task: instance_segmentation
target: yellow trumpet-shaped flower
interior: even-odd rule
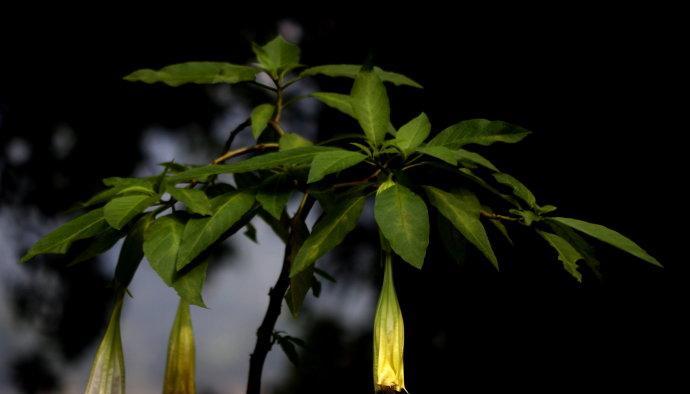
[[[391,262],[391,255],[387,252],[385,266],[384,279],[377,307],[374,325],[374,383],[376,391],[405,391],[403,364],[404,330],[403,318],[396,294],[393,282]]]
[[[188,303],[180,299],[178,308],[171,332],[169,340],[167,363],[165,373],[163,394],[195,394],[195,348],[193,330],[190,312]]]
[[[85,394],[125,394],[125,378],[124,359],[121,340],[120,329],[120,318],[123,301],[123,293],[120,293],[115,304],[109,323],[103,338],[97,350],[91,369],[88,381],[85,390]]]

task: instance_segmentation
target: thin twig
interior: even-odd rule
[[[225,161],[238,156],[253,152],[256,152],[268,150],[278,149],[279,145],[278,143],[264,143],[251,146],[240,148],[234,150],[230,150],[221,155],[212,161],[212,164],[219,164]]]
[[[480,211],[481,216],[491,219],[507,221],[519,221],[520,219],[518,218],[502,215],[486,211]]]

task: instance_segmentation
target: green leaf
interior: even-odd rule
[[[81,262],[89,260],[105,252],[113,247],[125,234],[121,231],[109,227],[104,231],[88,242],[90,244],[66,265],[70,266],[75,265]]]
[[[251,120],[252,134],[255,140],[258,140],[261,134],[263,133],[275,111],[275,106],[272,104],[261,104],[253,109],[250,116]]]
[[[206,278],[208,263],[206,260],[198,264],[189,265],[177,273],[172,285],[179,296],[184,300],[190,304],[206,308],[202,295],[203,288]]]
[[[458,149],[464,145],[471,144],[489,145],[498,142],[513,143],[518,142],[527,136],[530,132],[518,126],[511,125],[501,121],[491,121],[484,119],[473,119],[460,122],[447,128],[441,132],[430,141],[427,145],[434,146],[445,146],[452,149]]]
[[[159,70],[145,69],[138,70],[124,77],[126,81],[138,81],[153,84],[151,83],[161,82],[174,87],[189,83],[198,84],[210,84],[225,83],[232,84],[245,81],[253,81],[256,75],[259,71],[257,68],[220,62],[185,62],[164,67]]]
[[[356,77],[351,93],[351,98],[352,108],[356,118],[368,139],[374,145],[380,145],[383,141],[388,130],[390,121],[390,107],[386,89],[378,76],[375,72],[362,70]]]
[[[144,253],[150,265],[153,269],[161,278],[166,285],[172,286],[175,277],[176,269],[176,261],[184,228],[184,224],[178,217],[171,215],[158,218],[145,232],[143,248]]]
[[[148,214],[139,219],[126,237],[121,249],[115,271],[115,275],[114,279],[115,285],[123,289],[128,287],[144,255],[143,249],[144,235],[146,231],[154,220],[154,215]]]
[[[168,350],[163,389],[163,394],[196,394],[195,375],[195,349],[194,336],[189,304],[181,298],[179,304],[171,331],[168,344]]]
[[[284,151],[296,148],[307,147],[314,145],[312,142],[298,134],[289,132],[284,134],[280,137],[279,144],[279,150]]]
[[[435,206],[442,215],[449,220],[460,233],[469,241],[478,248],[493,265],[498,269],[498,263],[485,230],[480,220],[480,205],[476,196],[472,193],[466,190],[459,190],[453,193],[449,193],[439,189],[427,185],[425,188],[429,197],[431,204]]]
[[[598,259],[594,256],[595,252],[594,248],[581,236],[572,228],[551,219],[547,217],[546,222],[554,233],[564,239],[569,243],[580,253],[588,267],[589,267],[598,279],[602,279],[602,275],[600,269],[601,264]]]
[[[309,290],[313,286],[314,282],[313,266],[311,266],[300,272],[291,278],[290,279],[290,286],[285,296],[286,303],[293,317],[298,317],[305,298]]]
[[[91,211],[72,220],[64,224],[41,239],[34,244],[21,259],[22,264],[37,255],[50,253],[55,254],[63,254],[68,251],[73,242],[79,240],[93,237],[106,231],[109,227],[103,215],[103,208],[99,208]]]
[[[613,246],[656,266],[662,267],[662,265],[653,257],[631,240],[619,233],[604,226],[570,218],[560,217],[554,217],[549,219],[563,224]]]
[[[114,198],[106,204],[103,211],[106,220],[110,226],[116,229],[121,229],[132,219],[137,215],[153,204],[158,201],[159,197],[157,195],[151,196],[147,195],[135,194]]]
[[[493,175],[497,182],[510,187],[513,189],[513,194],[527,203],[530,208],[534,209],[538,209],[535,196],[532,193],[526,186],[519,181],[513,177],[507,174],[503,173],[497,173]]]
[[[165,190],[174,198],[178,201],[184,203],[188,210],[191,212],[207,216],[213,214],[210,201],[204,192],[200,190],[185,188],[180,189],[168,184]]]
[[[497,172],[499,171],[491,162],[479,154],[462,149],[458,149],[454,152],[459,162],[468,162],[473,163]]]
[[[277,78],[292,69],[299,66],[300,50],[298,46],[285,40],[280,36],[278,36],[263,46],[253,45],[253,49],[261,66],[275,78]]]
[[[517,199],[510,195],[505,194],[499,191],[483,179],[472,172],[472,169],[462,167],[458,169],[459,175],[474,182],[476,184],[480,186],[487,191],[502,199],[517,208],[521,208],[521,206]]]
[[[285,174],[277,174],[268,178],[261,186],[255,198],[270,215],[279,220],[287,204],[292,193],[289,183],[288,185],[289,177]]]
[[[437,222],[436,220],[439,237],[446,251],[449,258],[459,265],[464,265],[466,258],[469,243],[465,237],[460,234],[450,222],[438,212]]]
[[[105,333],[99,345],[94,358],[85,390],[85,394],[125,394],[125,370],[120,328],[120,319],[123,301],[123,294],[118,296],[115,304]]]
[[[314,156],[308,177],[308,183],[313,183],[322,179],[327,175],[349,168],[367,159],[367,156],[357,152],[338,149],[321,153]]]
[[[315,226],[311,234],[305,241],[300,248],[295,258],[291,267],[290,278],[294,277],[298,274],[312,265],[318,259],[343,241],[346,235],[355,228],[364,206],[365,196],[360,195],[352,197],[340,202],[324,213]]]
[[[346,77],[354,79],[363,66],[360,65],[338,64],[334,65],[327,65],[317,66],[306,69],[300,73],[301,78],[315,75],[323,75],[333,77]],[[380,78],[383,82],[390,82],[396,85],[404,85],[419,88],[423,88],[420,84],[409,78],[401,74],[382,70],[378,67],[374,67],[374,71]]]
[[[428,155],[443,161],[453,166],[457,166],[457,157],[456,152],[449,148],[442,146],[431,146],[427,145],[416,148],[416,151],[423,154]]]
[[[179,249],[176,266],[179,271],[188,264],[218,239],[234,224],[239,220],[252,208],[255,199],[253,195],[246,192],[236,192],[215,197],[211,201],[212,207],[214,212],[213,216],[200,219],[190,219],[185,226],[182,237],[180,251]]]
[[[413,152],[428,136],[431,129],[431,125],[428,118],[425,113],[421,113],[421,114],[404,125],[397,131],[396,136],[392,143],[398,147],[407,155]]]
[[[577,262],[583,258],[574,247],[564,239],[554,234],[541,231],[537,231],[558,253],[558,258],[562,263],[566,271],[572,275],[578,282],[582,282],[582,275],[578,270],[578,266]]]
[[[298,354],[294,345],[290,340],[288,340],[284,337],[278,337],[278,343],[292,364],[296,366],[300,364],[299,354]]]
[[[242,173],[275,168],[280,166],[289,165],[297,166],[310,164],[314,156],[319,153],[336,149],[331,147],[317,146],[307,146],[309,147],[296,148],[283,151],[273,152],[260,155],[246,160],[224,165],[210,165],[194,168],[169,177],[169,182],[173,183],[177,183],[193,179],[197,179],[212,175],[216,175],[226,173]]]
[[[421,270],[429,241],[429,224],[428,211],[423,199],[407,188],[399,184],[393,184],[389,186],[382,185],[376,195],[374,212],[376,221],[380,230],[385,237],[396,254],[416,268]]]
[[[336,93],[326,92],[315,92],[310,94],[311,96],[322,102],[322,103],[343,113],[351,117],[356,118],[352,105],[352,98],[348,95]]]

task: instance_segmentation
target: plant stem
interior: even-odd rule
[[[234,157],[253,152],[268,150],[276,149],[280,146],[276,143],[262,143],[251,146],[240,148],[234,150],[230,150],[221,155],[212,161],[212,164],[219,164]]]
[[[517,221],[520,219],[518,218],[512,217],[493,213],[485,211],[480,211],[481,216],[485,217],[489,219],[493,219],[507,221]]]
[[[304,221],[312,207],[315,200],[306,193],[297,212],[289,223],[290,233],[286,244],[281,272],[275,284],[269,291],[269,304],[261,324],[256,333],[257,337],[254,349],[250,357],[250,361],[246,394],[260,394],[263,368],[267,355],[273,344],[272,338],[277,320],[281,312],[283,299],[290,284],[289,274],[292,261],[300,244],[301,231],[300,227],[304,225]]]

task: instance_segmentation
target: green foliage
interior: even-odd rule
[[[80,216],[61,226],[41,239],[32,246],[26,254],[22,257],[21,262],[25,262],[38,255],[48,253],[63,254],[68,251],[72,243],[78,240],[89,238],[100,234],[108,230],[108,225],[103,215],[103,209],[99,208]]]
[[[463,120],[435,134],[425,112],[397,128],[392,124],[389,94],[385,84],[422,88],[418,83],[403,75],[369,66],[338,64],[302,68],[299,48],[279,36],[262,46],[254,44],[255,66],[213,62],[190,62],[171,65],[158,70],[142,69],[125,76],[125,80],[178,86],[184,84],[244,83],[267,90],[274,99],[253,109],[250,118],[229,137],[228,146],[249,123],[257,144],[229,150],[207,165],[184,165],[173,162],[162,163],[163,172],[144,178],[105,178],[105,189],[77,206],[88,211],[54,230],[33,245],[21,259],[22,263],[40,254],[66,254],[69,265],[86,261],[108,250],[124,237],[113,281],[120,296],[125,291],[144,256],[163,282],[180,296],[180,306],[171,336],[164,392],[194,391],[193,339],[188,305],[205,306],[202,293],[212,250],[244,227],[245,235],[256,241],[253,218],[263,219],[286,244],[285,264],[279,282],[270,295],[273,309],[284,299],[293,315],[297,317],[309,290],[317,297],[322,289],[320,279],[333,280],[315,266],[316,261],[344,241],[348,233],[355,229],[367,201],[374,201],[374,216],[388,264],[393,252],[415,267],[422,268],[430,238],[446,247],[449,260],[466,264],[468,248],[476,248],[497,269],[499,264],[484,224],[490,222],[490,234],[502,237],[512,244],[511,234],[522,230],[545,240],[544,245],[554,249],[566,272],[581,282],[580,260],[598,274],[600,264],[588,239],[594,238],[660,267],[660,263],[634,242],[607,227],[575,219],[553,216],[555,205],[538,205],[536,196],[516,178],[500,171],[491,161],[466,146],[519,142],[531,132],[502,121],[479,119]],[[308,95],[356,120],[340,126],[345,133],[315,144],[296,132],[286,132],[280,124],[280,115],[289,109],[286,104],[303,96],[285,96],[294,82],[314,76],[352,78],[352,88],[348,92],[313,92]],[[86,392],[122,392],[124,376],[118,324],[122,301],[120,297],[93,366]],[[293,363],[297,363],[300,340],[269,328],[264,350],[277,343]],[[315,200],[323,211],[310,233],[305,220]],[[301,197],[301,204],[293,215],[285,208],[292,195]],[[258,73],[267,73],[273,85],[267,87],[255,79]],[[236,187],[219,181],[219,174],[233,174]],[[439,227],[430,232],[430,214]],[[221,164],[232,157],[233,163]]]
[[[520,127],[511,125],[507,123],[499,121],[491,121],[484,119],[473,119],[460,122],[445,129],[428,142],[430,146],[444,146],[452,149],[456,149],[468,144],[490,145],[496,142],[515,143],[520,141],[531,133]]]
[[[187,62],[164,67],[159,70],[145,69],[136,71],[123,78],[128,81],[138,81],[150,84],[154,83],[161,82],[174,87],[189,83],[196,84],[210,84],[225,83],[232,84],[247,81],[253,81],[256,75],[260,70],[254,67],[242,66],[227,63],[213,62]]]
[[[493,251],[485,229],[480,220],[480,206],[479,201],[475,195],[469,191],[464,189],[459,189],[453,193],[446,192],[440,189],[427,185],[426,190],[430,200],[431,204],[435,206],[444,217],[449,220],[460,233],[470,242],[498,269],[498,261]]]
[[[379,76],[374,71],[361,71],[356,78],[351,93],[351,102],[353,112],[367,138],[372,145],[377,146],[382,143],[386,134],[390,120],[390,110],[389,101],[386,90]]]
[[[425,202],[420,197],[404,186],[399,184],[390,182],[382,184],[377,193],[374,212],[376,221],[381,232],[390,244],[393,251],[406,261],[417,268],[421,269],[429,241],[429,221],[427,208]]]
[[[555,217],[550,219],[572,228],[633,255],[645,261],[657,266],[662,267],[659,262],[640,247],[634,242],[621,234],[604,226],[570,218],[559,217]]]
[[[316,154],[311,164],[307,182],[311,183],[319,181],[327,175],[344,170],[357,164],[365,160],[368,157],[358,152],[343,150],[334,150]]]
[[[275,106],[272,104],[261,104],[252,110],[251,115],[251,120],[252,134],[257,141],[267,126],[269,122],[275,111]]]
[[[255,199],[254,195],[246,192],[236,192],[219,196],[211,199],[212,209],[214,213],[211,217],[190,219],[186,224],[182,234],[180,250],[177,257],[176,264],[176,268],[179,270],[183,268],[210,246],[217,240],[247,213],[253,206]]]
[[[322,215],[311,234],[304,242],[299,249],[291,268],[290,276],[293,277],[314,264],[315,261],[342,242],[347,234],[354,229],[357,223],[363,209],[366,195],[356,195],[338,203]]]

